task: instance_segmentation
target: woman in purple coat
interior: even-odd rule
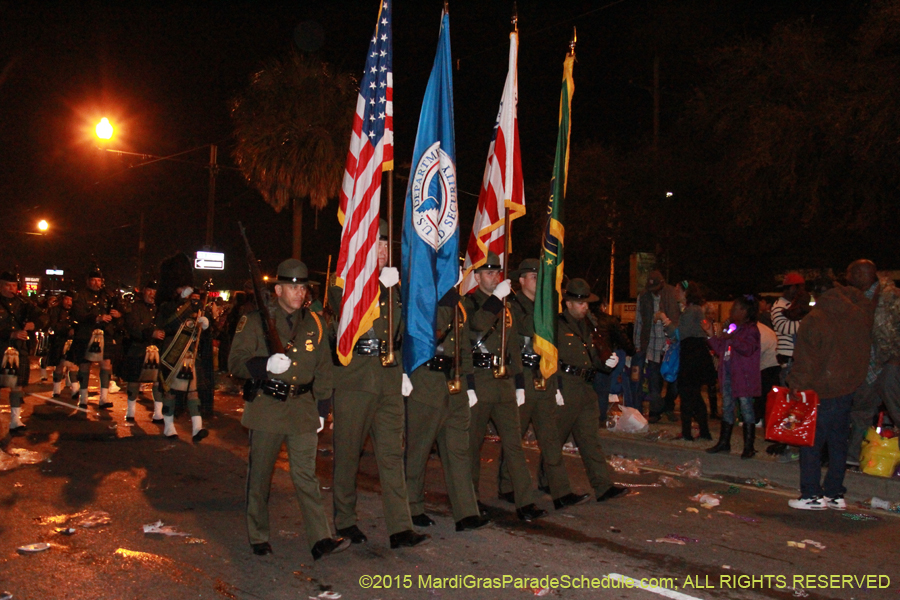
[[[760,366],[760,336],[757,324],[758,304],[754,296],[738,296],[732,305],[730,313],[731,325],[717,336],[708,338],[708,345],[719,357],[718,374],[723,406],[720,437],[716,445],[706,451],[710,453],[730,452],[730,440],[736,417],[736,398],[740,405],[743,425],[744,449],[741,458],[746,459],[753,457],[756,452],[754,448],[755,432],[754,397],[761,393]],[[706,332],[711,335],[711,327]]]

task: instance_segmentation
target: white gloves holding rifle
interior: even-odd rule
[[[291,359],[284,354],[280,353],[273,354],[275,355],[270,356],[267,362],[267,371],[268,371],[274,374],[280,374],[286,372],[291,365]]]

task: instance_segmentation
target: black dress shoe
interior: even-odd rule
[[[571,506],[581,504],[589,500],[590,496],[587,494],[578,495],[573,493],[570,493],[553,500],[554,508],[558,510]]]
[[[435,525],[435,521],[426,514],[422,513],[411,517],[413,524],[418,527],[429,527]]]
[[[153,418],[150,420],[154,423],[158,423],[160,424],[164,422],[164,420],[163,418],[155,419],[157,418]]]
[[[510,492],[498,492],[498,498],[515,505],[515,497],[514,492],[510,491]]]
[[[197,443],[205,439],[209,435],[208,430],[202,427],[196,434],[192,436],[193,443]]]
[[[367,542],[367,538],[363,532],[359,529],[357,525],[353,525],[336,531],[341,536],[350,540],[352,544],[359,544]]]
[[[628,488],[615,486],[612,486],[607,490],[600,496],[597,499],[598,502],[602,502],[626,495],[628,494],[629,490]]]
[[[478,515],[473,515],[464,518],[456,522],[456,531],[459,532],[470,530],[477,530],[491,523],[491,519]]]
[[[252,551],[255,555],[262,556],[273,553],[271,546],[268,542],[263,542],[261,543],[255,543],[251,544]]]
[[[126,415],[125,420],[126,422],[130,422],[132,423],[136,422],[135,417],[127,417]]]
[[[18,436],[25,435],[27,429],[25,425],[21,425],[17,427],[11,427],[9,430],[10,435],[14,436]]]
[[[431,539],[429,535],[425,534],[420,534],[412,530],[407,530],[394,534],[390,535],[390,549],[396,549],[402,547],[413,547],[422,544],[428,543]]]
[[[56,399],[60,398],[60,394],[56,393],[57,394],[52,394],[52,398]]]
[[[314,560],[318,560],[327,555],[341,552],[347,549],[351,543],[348,538],[336,537],[338,538],[324,538],[320,540],[312,547],[311,552]]]
[[[112,409],[113,407],[113,403],[111,402],[105,402],[107,403],[102,403],[98,404],[98,409],[103,410]]]
[[[539,508],[533,503],[520,508],[517,508],[516,513],[519,520],[529,522],[533,520],[547,515],[547,511]]]

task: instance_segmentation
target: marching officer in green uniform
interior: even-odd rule
[[[471,411],[470,444],[473,485],[477,496],[481,465],[480,454],[489,421],[493,421],[501,441],[503,452],[512,483],[518,519],[528,521],[547,515],[546,511],[535,506],[533,499],[534,492],[524,453],[517,405],[524,404],[525,395],[520,352],[507,352],[506,357],[500,357],[503,299],[512,291],[509,280],[501,281],[501,265],[497,254],[489,252],[485,263],[475,270],[474,277],[478,287],[463,300],[468,317],[474,375],[470,377],[467,391]],[[505,316],[509,349],[519,349],[522,342],[512,313],[507,307]],[[505,365],[507,375],[498,379],[493,372]]]
[[[4,385],[10,388],[9,396],[10,412],[9,434],[22,434],[26,428],[21,419],[21,406],[24,396],[23,387],[29,383],[30,365],[28,347],[29,332],[46,325],[46,316],[37,306],[19,293],[18,284],[19,278],[17,274],[7,271],[0,273],[0,350],[5,353],[0,355],[0,359],[7,355],[17,357],[18,367],[14,373],[4,374]]]
[[[330,346],[321,319],[303,307],[308,291],[308,271],[306,265],[297,259],[288,259],[279,264],[274,289],[276,302],[270,313],[285,352],[271,353],[267,345],[266,324],[258,311],[243,316],[238,323],[228,361],[232,374],[249,380],[244,392],[245,407],[241,423],[249,429],[249,463],[246,499],[249,540],[255,555],[271,554],[268,502],[273,471],[282,445],[286,445],[290,467],[290,473],[299,501],[307,538],[314,560],[349,548],[349,540],[332,536],[321,499],[316,471],[318,432],[323,426],[317,411],[317,400],[331,396],[333,382]]]
[[[593,342],[592,333],[594,328],[587,305],[598,300],[584,279],[577,278],[569,281],[564,293],[565,311],[559,316],[557,343],[559,354],[557,401],[558,408],[559,441],[564,442],[572,435],[580,453],[585,470],[599,503],[626,494],[629,489],[612,485],[608,465],[600,444],[598,431],[599,411],[597,396],[592,384],[596,370],[603,365]],[[606,361],[605,366],[611,368],[618,362],[614,355]]]
[[[398,285],[399,275],[396,268],[386,266],[388,254],[387,239],[387,223],[382,219],[379,230],[378,257],[380,276],[379,315],[369,330],[358,339],[348,366],[338,365],[335,369],[334,429],[334,493],[335,525],[339,534],[350,539],[355,544],[367,542],[367,538],[357,525],[357,480],[360,459],[367,437],[372,437],[378,468],[386,524],[390,538],[390,548],[411,547],[430,540],[430,536],[417,533],[412,528],[403,460],[403,441],[405,413],[402,389],[402,369],[399,359],[384,365],[381,359],[390,336],[395,340],[395,350],[399,350],[400,313],[399,290],[393,290],[394,331],[388,331],[388,288]],[[334,285],[330,290],[329,304],[335,309],[335,326],[339,323],[343,288]]]
[[[127,404],[126,421],[134,422],[136,401],[140,390],[140,381],[148,346],[161,345],[166,333],[155,326],[157,307],[155,303],[157,288],[157,282],[153,280],[144,285],[140,292],[140,298],[133,303],[132,310],[125,315],[126,343],[127,347],[123,365],[123,377],[127,383]],[[153,422],[163,422],[162,410],[163,403],[158,381],[153,382],[152,391],[154,402]]]
[[[522,342],[520,349],[523,366],[525,401],[518,409],[522,436],[526,434],[529,424],[533,425],[536,438],[541,452],[542,466],[554,505],[557,510],[586,502],[590,496],[586,494],[577,495],[572,492],[562,453],[563,441],[559,439],[556,397],[557,385],[556,378],[544,379],[539,371],[540,357],[533,348],[534,330],[534,307],[539,263],[537,259],[530,258],[522,261],[518,270],[512,275],[518,277],[521,290],[510,303]],[[499,494],[501,498],[514,503],[513,487],[509,477],[508,469],[504,456],[500,468]]]
[[[472,374],[471,352],[464,352],[469,337],[465,311],[462,307],[457,289],[453,287],[439,302],[437,313],[437,338],[436,355],[412,373],[407,384],[404,374],[404,395],[407,395],[407,433],[406,474],[410,508],[413,523],[421,528],[435,523],[425,512],[425,472],[433,444],[437,442],[452,511],[457,531],[477,529],[488,524],[490,520],[480,515],[472,482],[469,431],[470,413],[464,380]],[[460,355],[461,373],[454,373],[457,335],[462,342]],[[454,332],[454,312],[459,307],[459,330]]]
[[[89,377],[92,363],[86,359],[94,330],[102,331],[104,342],[99,374],[100,390],[98,409],[109,409],[114,405],[108,396],[112,374],[112,359],[118,355],[117,340],[117,330],[123,325],[123,313],[116,308],[115,295],[104,288],[104,277],[99,268],[95,267],[89,271],[86,281],[86,288],[79,293],[73,303],[72,316],[77,324],[73,341],[73,355],[79,366],[80,399],[79,406],[87,407]]]
[[[59,398],[69,374],[67,351],[74,334],[74,322],[72,318],[71,311],[75,294],[69,290],[59,296],[56,304],[51,304],[47,311],[49,336],[49,349],[47,357],[47,366],[53,369],[53,385],[52,398]]]

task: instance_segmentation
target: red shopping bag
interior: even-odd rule
[[[815,439],[816,420],[819,401],[817,393],[811,390],[803,391],[789,396],[789,389],[784,387],[774,387],[767,396],[766,415],[766,439],[795,446],[813,446]]]

